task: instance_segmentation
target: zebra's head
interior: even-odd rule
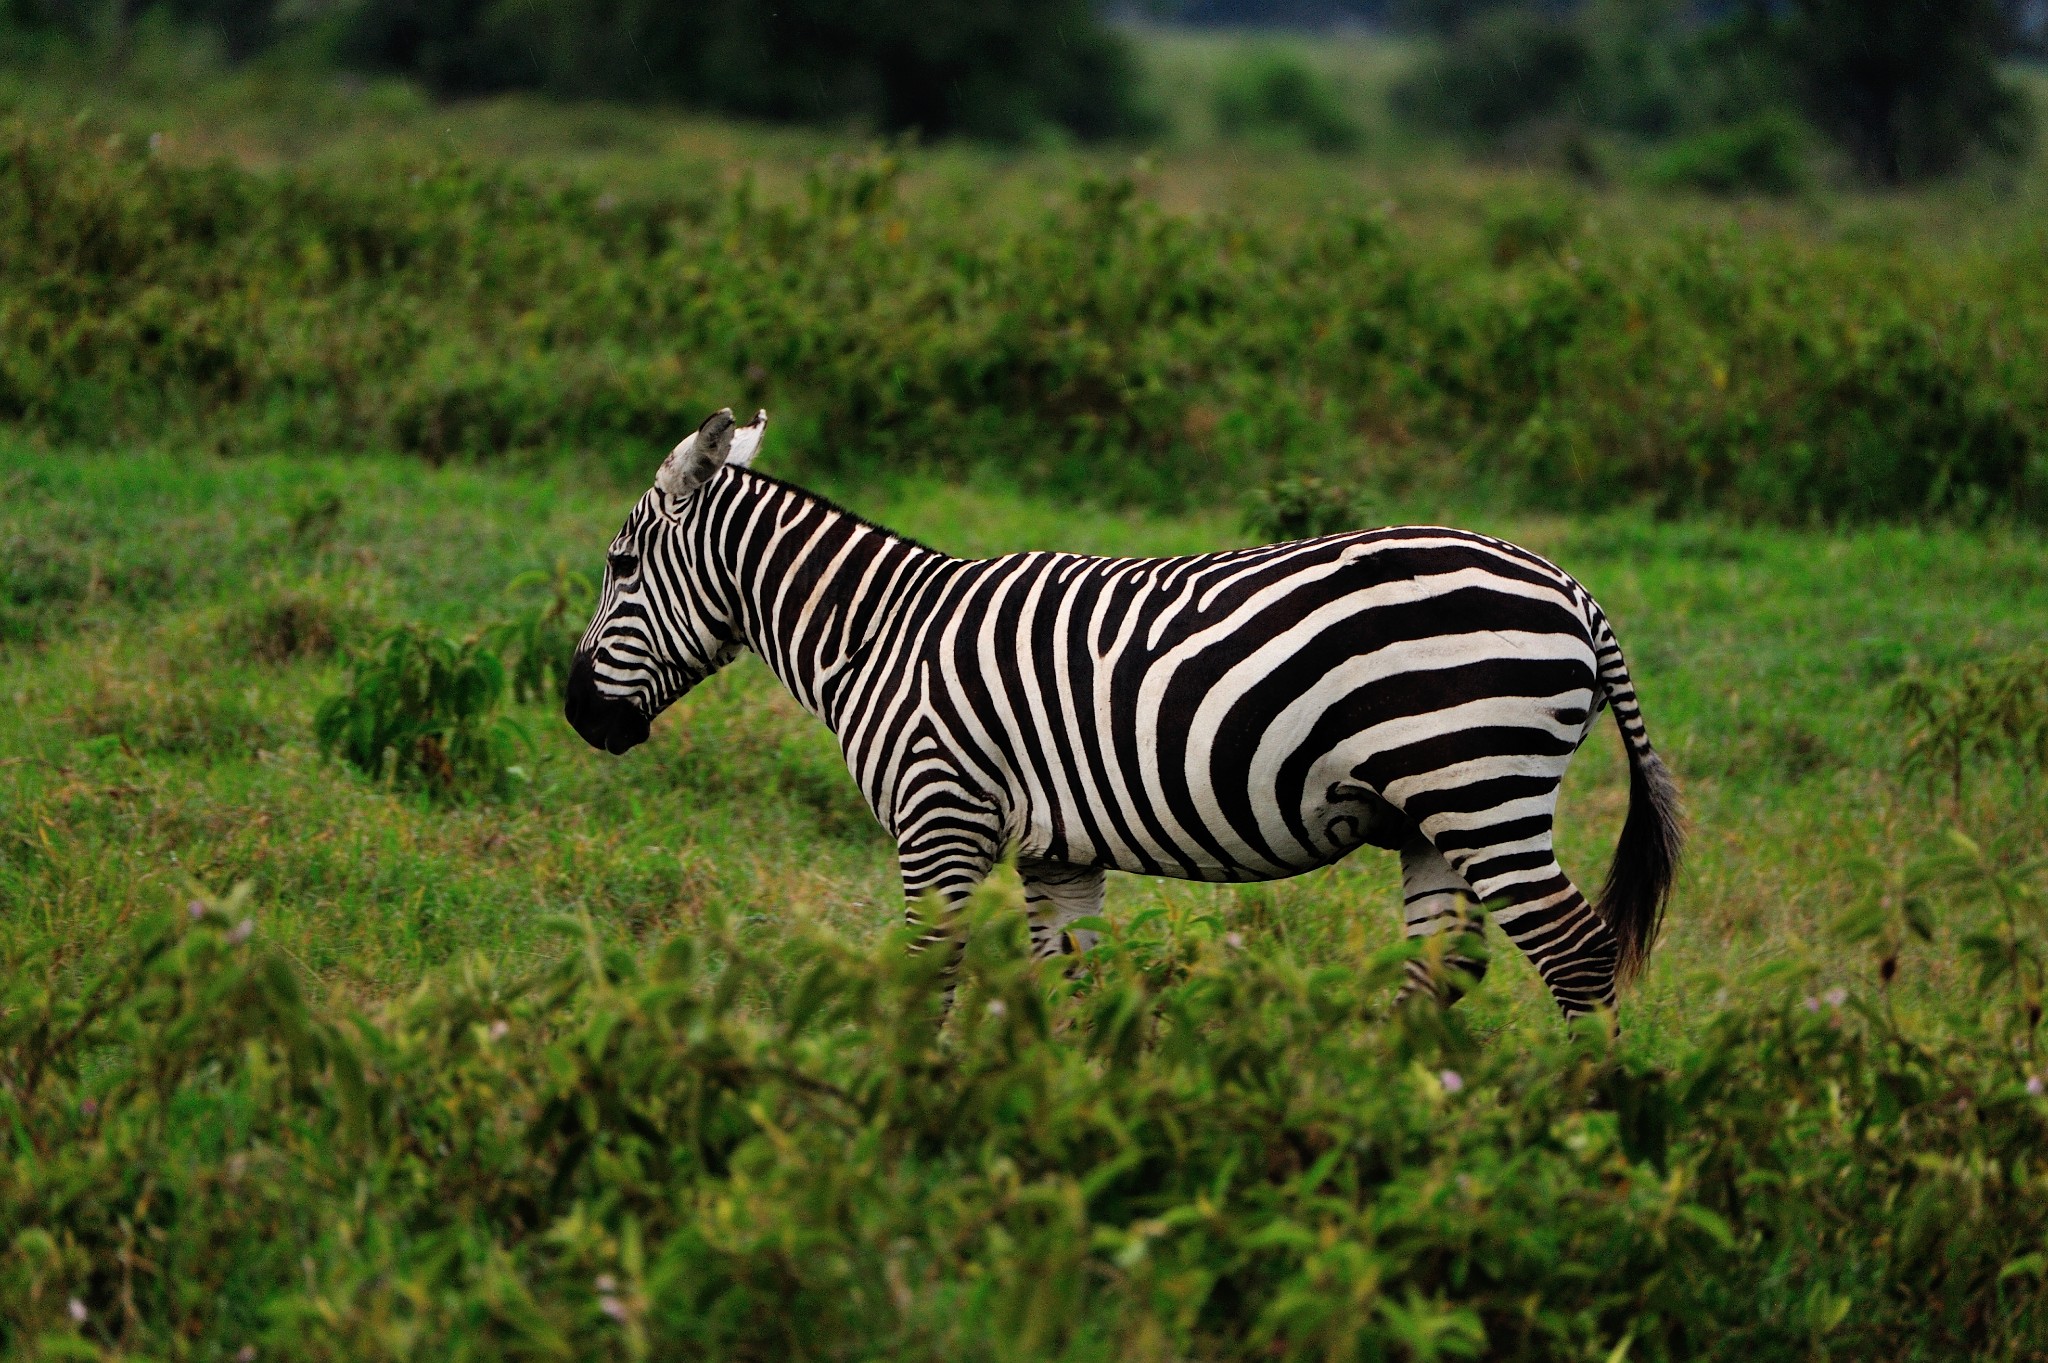
[[[623,753],[647,739],[653,718],[743,651],[738,632],[693,555],[702,538],[686,533],[696,495],[725,465],[746,466],[757,452],[765,429],[765,410],[743,428],[727,408],[710,417],[671,452],[610,546],[603,586],[593,619],[576,651],[565,689],[565,717],[586,742],[606,752]]]

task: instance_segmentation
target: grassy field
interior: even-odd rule
[[[561,562],[590,573],[633,493],[604,479],[433,471],[393,460],[268,459],[222,463],[156,456],[40,456],[16,448],[5,469],[12,630],[37,644],[9,649],[0,678],[7,837],[5,898],[16,921],[82,951],[114,937],[129,915],[198,886],[252,885],[266,932],[315,979],[358,997],[388,996],[467,949],[521,957],[543,948],[534,923],[546,913],[588,911],[606,934],[651,941],[688,928],[712,899],[774,923],[802,913],[864,941],[894,925],[893,850],[865,812],[828,736],[753,662],[721,676],[662,720],[651,748],[619,761],[586,751],[549,705],[518,714],[537,747],[521,794],[452,811],[375,787],[318,755],[311,736],[311,708],[342,683],[340,656],[265,659],[267,607],[311,601],[358,646],[380,625],[413,620],[468,634],[511,608],[503,588],[520,571]],[[2034,539],[1898,528],[1824,536],[1703,523],[1479,517],[1476,527],[1517,539],[1566,563],[1604,602],[1641,677],[1653,732],[1684,779],[1695,825],[1692,863],[1655,970],[1631,1002],[1630,1044],[1657,1055],[1721,985],[1757,961],[1824,945],[1825,926],[1855,891],[1846,871],[1857,858],[1891,859],[1931,837],[1938,810],[1898,782],[1899,740],[1885,709],[1890,682],[1907,669],[2011,652],[2048,632],[2048,575]],[[856,509],[962,555],[1051,546],[1124,555],[1190,552],[1245,542],[1230,514],[1178,519],[1079,510],[997,489],[911,483],[832,489]],[[1152,905],[1248,925],[1319,963],[1397,938],[1393,859],[1368,852],[1341,867],[1273,887],[1228,888],[1118,878],[1110,903],[1118,918]],[[1597,882],[1618,829],[1627,780],[1618,745],[1604,729],[1575,768],[1563,822],[1567,863],[1583,884]],[[1532,976],[1516,960],[1474,1009],[1495,1028],[1548,1015]],[[341,498],[334,521],[294,536],[292,519],[330,490]],[[1445,507],[1385,507],[1395,519],[1472,521]],[[1977,792],[1988,807],[2008,793],[1995,783]]]
[[[1204,93],[1236,39],[1151,34],[1145,48],[1172,131],[1152,149],[874,148],[858,136],[510,99],[438,107],[407,88],[259,68],[228,76],[175,44],[150,49],[117,81],[74,72],[0,77],[1,260],[0,551],[0,1356],[32,1358],[2033,1358],[2048,1340],[2048,1103],[2037,1040],[2048,960],[2044,782],[1992,734],[1958,802],[1908,763],[1894,685],[2037,648],[2048,631],[2040,164],[1905,195],[1711,199],[1589,184],[1539,164],[1475,164],[1405,137],[1383,111],[1401,50],[1353,39],[1302,46],[1366,131],[1354,156],[1244,147],[1219,137]],[[750,659],[698,690],[625,759],[593,754],[545,699],[509,707],[528,739],[506,791],[442,800],[372,781],[318,750],[312,715],[384,629],[408,623],[467,639],[527,607],[508,588],[529,570],[590,574],[665,446],[710,403],[785,413],[761,462],[944,550],[1175,554],[1249,543],[1239,507],[1271,475],[1307,467],[1358,490],[1365,522],[1453,522],[1523,542],[1580,577],[1612,618],[1692,819],[1688,866],[1617,1046],[1567,1036],[1529,967],[1494,933],[1495,972],[1446,1022],[1388,1011],[1399,960],[1398,873],[1384,853],[1265,887],[1111,879],[1108,943],[1073,980],[1019,962],[1013,872],[983,896],[962,1007],[935,1035],[929,974],[903,961],[893,860],[824,732]],[[1627,799],[1620,743],[1604,724],[1573,766],[1560,825],[1563,862],[1583,886],[1602,877]],[[1897,449],[1949,461],[1922,487],[1836,515],[1809,503],[1819,477],[1875,492]],[[1023,386],[971,379],[993,336]]]
[[[997,875],[969,966],[965,1018],[936,1040],[929,1014],[903,1004],[893,860],[822,731],[750,660],[688,697],[624,760],[588,751],[547,704],[515,708],[534,745],[511,796],[447,804],[375,784],[316,750],[310,713],[378,625],[407,620],[470,634],[507,610],[506,582],[559,561],[589,571],[635,490],[598,475],[429,470],[409,459],[48,454],[13,446],[1,461],[9,643],[0,663],[0,892],[14,1057],[36,1056],[43,1009],[97,1038],[14,1120],[74,1132],[52,1150],[22,1124],[1,1288],[35,1357],[80,1338],[120,1356],[176,1327],[204,1358],[254,1339],[289,1356],[624,1356],[691,1346],[718,1356],[1168,1357],[1247,1350],[1308,1358],[1366,1337],[1411,1356],[1484,1338],[1517,1357],[1605,1356],[1625,1332],[1650,1356],[1705,1356],[1706,1336],[1772,1351],[1937,1344],[2024,1357],[2037,1320],[2024,1253],[2041,1196],[2024,1153],[2041,1115],[1958,942],[1999,920],[1981,890],[1928,886],[1939,921],[1887,987],[1877,952],[1842,944],[1834,924],[1859,906],[1893,915],[1925,859],[1944,853],[1951,810],[1902,776],[1888,687],[1904,670],[2006,653],[2048,628],[2048,570],[2032,537],[1908,528],[1829,534],[1638,519],[1501,518],[1430,505],[1386,506],[1390,518],[1466,520],[1549,552],[1588,582],[1614,618],[1694,820],[1690,862],[1649,974],[1627,997],[1620,1057],[1585,1068],[1529,968],[1496,935],[1497,969],[1442,1039],[1385,1018],[1399,888],[1392,858],[1371,852],[1292,882],[1237,888],[1112,878],[1112,948],[1022,1051],[996,1013],[1043,1007],[1048,981],[1019,970],[1014,876]],[[859,510],[962,554],[1050,545],[1123,554],[1187,552],[1245,540],[1231,513],[1175,518],[1081,510],[994,486],[910,482],[831,489]],[[1574,767],[1561,826],[1566,864],[1584,884],[1600,877],[1626,800],[1620,747],[1603,728]],[[2037,789],[1994,767],[1972,783],[1958,822],[2020,876],[2048,821]],[[1298,1181],[1336,1123],[1407,1179],[1342,1196]],[[362,1058],[387,1115],[351,1117],[342,1049],[291,1059],[304,1027],[395,1029]],[[1173,1206],[1204,1206],[1249,1157],[1278,1181],[1243,1180],[1173,1270],[1136,1270]],[[1299,1220],[1380,1246],[1341,1292],[1309,1241],[1223,1268]],[[822,1121],[788,1071],[875,1095],[847,1135],[829,1120],[788,1146],[776,1123]],[[1666,1180],[1662,1117],[1637,1133],[1615,1073],[1685,1097]],[[1176,1179],[1129,1181],[1146,1109],[1168,1111]],[[1124,1071],[1117,1017],[1159,1016],[1160,1077]],[[1821,1178],[1830,1210],[1761,1211],[1768,1147],[1794,1189]],[[153,1225],[161,1266],[135,1312],[124,1234]],[[1229,1077],[1249,1043],[1281,1083],[1270,1116]],[[762,1074],[710,1108],[668,1100],[737,1064]],[[1990,1063],[1981,1109],[1952,1105],[1944,1065]],[[565,1096],[589,1109],[600,1160],[571,1132],[544,1134]],[[1493,1100],[1447,1109],[1433,1066],[1449,1064]],[[1518,1195],[1453,1209],[1432,1192],[1454,1177]],[[1896,1294],[1941,1263],[1962,1306]],[[164,920],[186,903],[219,905],[160,957]],[[733,1151],[697,1172],[671,1165],[674,1139]],[[1941,1231],[1967,1207],[1976,1219],[1970,1270]],[[1193,1079],[1171,1036],[1223,1047]],[[1873,1262],[1857,1204],[1900,1239]],[[658,1022],[702,987],[726,1010]],[[1187,1143],[1214,1120],[1240,1133],[1204,1156]],[[1699,1228],[1685,1247],[1657,1229],[1680,1206]],[[358,1120],[399,1142],[352,1154]],[[677,951],[727,963],[700,983]],[[144,992],[93,1021],[123,978]],[[697,1135],[644,1142],[689,1112]],[[883,1143],[841,1169],[839,1140]],[[316,1093],[339,1121],[289,1113]],[[1363,1020],[1328,1032],[1333,997]],[[1717,1097],[1732,1065],[1755,1093]],[[1995,1277],[2003,1316],[1973,1306]],[[282,1181],[241,1183],[250,1158]]]

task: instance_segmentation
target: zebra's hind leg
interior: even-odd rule
[[[1451,828],[1436,819],[1424,818],[1420,826],[1450,865],[1471,887],[1512,942],[1532,961],[1568,1021],[1604,1011],[1612,1019],[1617,1002],[1618,941],[1555,859],[1549,816],[1543,815],[1540,830],[1529,827],[1536,820],[1526,817],[1490,827]]]
[[[1408,961],[1407,977],[1396,999],[1397,1005],[1416,997],[1430,996],[1449,1006],[1486,976],[1487,962],[1483,954],[1474,957],[1459,949],[1462,938],[1484,936],[1484,921],[1475,892],[1427,838],[1411,827],[1401,849],[1405,929],[1409,939],[1445,937],[1442,949]]]
[[[1105,880],[1103,869],[1020,857],[1016,865],[1024,886],[1032,960],[1044,960],[1056,955],[1073,955],[1093,947],[1098,935],[1091,930],[1067,931],[1067,925],[1078,919],[1099,914],[1104,900]]]

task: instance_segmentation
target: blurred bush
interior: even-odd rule
[[[1646,169],[1652,183],[1688,187],[1718,193],[1793,194],[1807,185],[1808,177],[1804,154],[1806,130],[1799,121],[1782,111],[1769,111],[1740,122],[1699,132],[1680,140],[1651,158]]]
[[[1309,968],[1265,941],[1231,945],[1202,920],[1112,927],[1073,979],[1026,959],[1015,908],[979,909],[961,1005],[941,1035],[935,955],[909,958],[896,938],[864,951],[799,923],[751,931],[715,910],[645,954],[566,921],[557,958],[525,969],[467,959],[369,1012],[309,993],[245,894],[139,918],[87,969],[61,941],[0,938],[0,1121],[13,1134],[0,1185],[0,1315],[25,1356],[764,1358],[2024,1358],[2048,1341],[2047,1213],[2037,1168],[2048,1125],[2036,1055],[2045,906],[2037,883],[1964,852],[1911,873],[1912,895],[1876,894],[1843,922],[1850,949],[1777,963],[1700,1017],[1666,1069],[1551,1031],[1475,1042],[1456,1015],[1387,1011],[1402,950]],[[1946,1031],[1889,1000],[1932,929],[1928,906],[1981,904],[1988,878],[2004,887],[1978,947],[1980,988],[1955,992]]]
[[[1796,109],[1833,137],[1865,179],[1895,184],[1950,172],[1976,156],[2015,157],[2031,145],[2034,123],[2022,90],[2000,74],[1996,63],[2015,35],[1997,0],[1933,6],[1918,0],[1800,0],[1788,5],[1723,6],[1718,18],[1673,0],[1594,0],[1573,6],[1450,1],[1410,6],[1409,18],[1438,35],[1434,46],[1393,92],[1395,111],[1421,126],[1491,145],[1555,124],[1604,130],[1650,141],[1687,137],[1652,166],[1655,176],[1728,192],[1749,187],[1784,193],[1796,143],[1786,124]]]
[[[2000,74],[1997,62],[2009,28],[1996,0],[1958,0],[1934,6],[1915,0],[1797,0],[1782,32],[1783,49],[1799,81],[1799,93],[1814,119],[1836,136],[1866,178],[1891,185],[1951,171],[1979,152],[2015,157],[2031,145],[2036,123],[2023,91]]]
[[[1144,131],[1130,42],[1103,22],[1090,0],[928,0],[913,6],[886,0],[782,0],[772,5],[720,0],[390,0],[166,0],[155,6],[94,0],[10,0],[0,12],[0,34],[63,34],[109,60],[119,59],[140,21],[183,25],[209,37],[231,62],[286,47],[295,57],[405,75],[444,95],[536,90],[563,97],[669,104],[756,117],[1019,142],[1049,136],[1108,137]]]
[[[1552,193],[1495,200],[1484,209],[1483,234],[1487,252],[1494,266],[1504,269],[1534,255],[1560,260],[1565,248],[1582,224],[1583,212],[1578,202]]]
[[[1250,48],[1220,70],[1213,99],[1217,128],[1227,138],[1290,141],[1320,152],[1339,153],[1355,150],[1362,141],[1362,130],[1341,105],[1329,82],[1298,57],[1277,49]]]
[[[336,650],[345,631],[330,602],[315,594],[294,591],[277,593],[272,599],[236,611],[223,626],[223,641],[246,655],[265,662],[284,662],[304,657],[317,658],[329,656]]]
[[[1248,502],[1242,520],[1247,531],[1266,543],[1306,539],[1364,527],[1368,523],[1363,501],[1356,490],[1311,474],[1278,477],[1258,490]]]
[[[1413,122],[1442,131],[1494,141],[1527,124],[1576,112],[1593,67],[1593,48],[1572,17],[1530,9],[1500,5],[1460,24],[1451,38],[1398,83],[1391,93],[1394,110]]]
[[[50,128],[0,124],[0,422],[48,441],[182,440],[207,448],[392,448],[439,460],[593,451],[639,480],[706,409],[747,402],[790,412],[773,457],[793,472],[952,471],[999,458],[1006,476],[1035,486],[1169,506],[1373,457],[1376,477],[1480,486],[1545,506],[1590,507],[1637,501],[1804,522],[1926,515],[2048,517],[2048,294],[2035,236],[2013,231],[1953,257],[1914,244],[1720,232],[1593,232],[1566,198],[1503,201],[1477,253],[1405,237],[1375,216],[1328,213],[1290,224],[1164,214],[1128,178],[1086,179],[1041,206],[993,220],[897,195],[901,165],[883,156],[820,165],[800,203],[761,204],[749,189],[620,202],[486,168],[413,163],[365,174],[181,166],[87,126]],[[39,536],[0,568],[0,622],[25,635],[94,579],[75,546]],[[332,516],[309,501],[296,534],[310,546],[333,531]]]

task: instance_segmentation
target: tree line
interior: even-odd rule
[[[748,0],[359,0],[311,5],[272,0],[0,0],[0,27],[62,36],[75,42],[117,42],[152,7],[183,24],[211,30],[229,61],[244,61],[285,46],[356,69],[403,74],[451,97],[530,89],[564,97],[667,103],[774,120],[865,123],[876,128],[1017,142],[1055,131],[1087,139],[1142,132],[1131,44],[1083,0],[796,0],[767,5]]]
[[[147,12],[211,32],[231,62],[286,49],[355,69],[402,74],[447,97],[530,89],[564,97],[678,105],[752,117],[1023,143],[1049,135],[1095,140],[1154,132],[1128,31],[1108,21],[1096,0],[787,0],[769,6],[748,0],[0,0],[0,29],[117,46]],[[1155,0],[1116,11],[1120,17],[1309,23],[1347,17],[1428,35],[1423,57],[1393,95],[1406,121],[1484,146],[1609,134],[1658,145],[1705,137],[1675,178],[1771,189],[1796,179],[1797,143],[1810,129],[1828,138],[1866,181],[1891,185],[1948,173],[1980,155],[2015,156],[2030,146],[2036,124],[2022,92],[2000,69],[2004,58],[2048,51],[2048,12],[2029,0],[1351,0]],[[1358,140],[1293,72],[1266,78],[1224,100],[1239,122],[1278,102],[1323,150],[1346,150]]]

